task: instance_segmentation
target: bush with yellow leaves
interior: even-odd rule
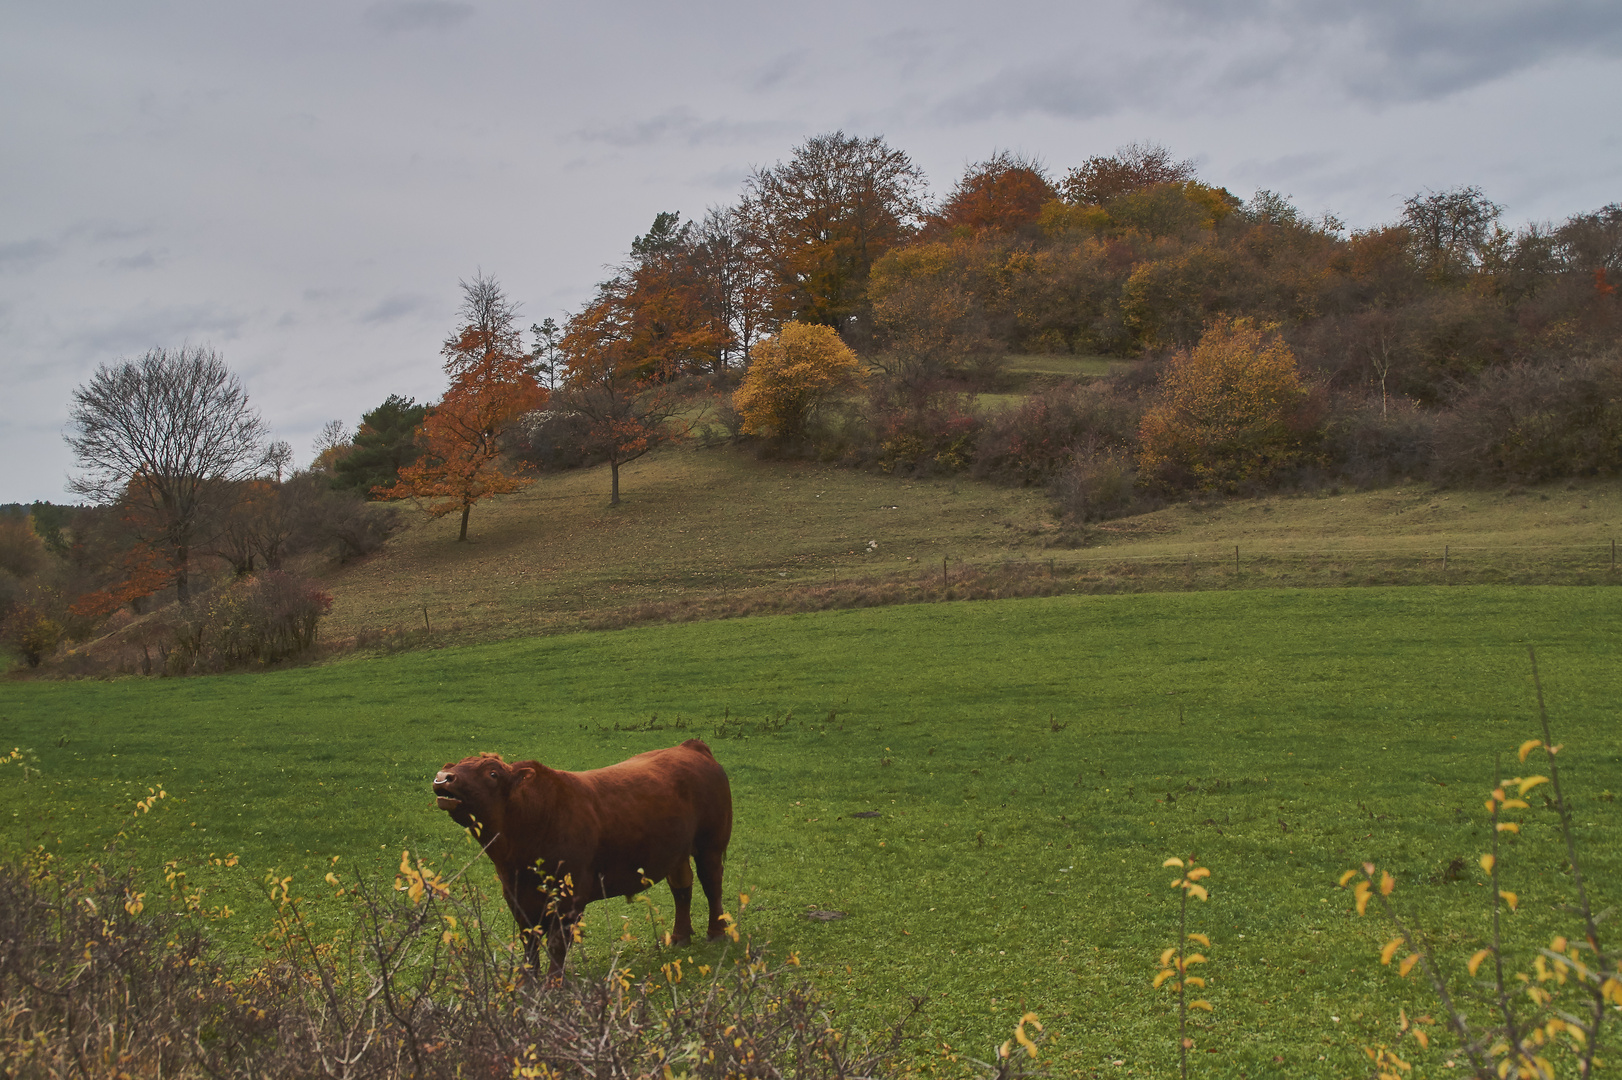
[[[742,432],[769,436],[781,442],[793,442],[804,437],[810,419],[816,409],[834,395],[861,382],[862,372],[859,359],[831,327],[790,321],[783,325],[777,336],[762,341],[755,347],[748,372],[733,398],[733,405],[742,417]]]
[[[1585,1078],[1604,1063],[1596,1056],[1604,1024],[1622,1009],[1622,956],[1606,947],[1599,932],[1603,913],[1595,910],[1574,838],[1569,797],[1563,788],[1558,762],[1563,746],[1554,744],[1533,651],[1529,649],[1543,736],[1520,744],[1519,761],[1541,753],[1548,773],[1520,776],[1497,782],[1484,804],[1491,828],[1491,849],[1478,858],[1489,879],[1490,938],[1463,965],[1468,978],[1461,993],[1457,974],[1444,965],[1422,931],[1391,902],[1397,883],[1393,875],[1369,862],[1340,876],[1340,886],[1353,888],[1357,912],[1364,915],[1373,900],[1395,933],[1380,952],[1382,965],[1396,963],[1399,978],[1420,969],[1434,993],[1444,1025],[1457,1040],[1457,1052],[1472,1075],[1482,1080],[1553,1080],[1563,1060],[1576,1075]],[[1524,796],[1547,783],[1576,902],[1567,908],[1580,924],[1574,935],[1555,935],[1547,946],[1531,949],[1530,966],[1513,958],[1525,952],[1508,941],[1505,912],[1515,913],[1522,900],[1506,886],[1501,836],[1520,833],[1522,821],[1511,816],[1532,810]],[[1430,1015],[1410,1019],[1404,1010],[1399,1016],[1397,1044],[1364,1047],[1379,1080],[1401,1080],[1413,1066],[1399,1054],[1409,1038],[1422,1050],[1430,1046]]]

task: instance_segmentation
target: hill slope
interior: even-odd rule
[[[1611,582],[1610,545],[1622,524],[1622,492],[1600,481],[1534,491],[1446,492],[1418,483],[1365,492],[1321,492],[1180,504],[1077,531],[1061,529],[1042,490],[999,487],[963,478],[905,479],[808,462],[768,462],[738,450],[682,448],[650,456],[624,469],[624,504],[608,508],[606,468],[544,476],[522,493],[486,500],[474,508],[468,544],[455,543],[455,521],[418,517],[376,557],[327,576],[336,601],[326,634],[333,640],[395,627],[465,640],[792,607],[792,595],[815,591],[806,607],[832,607],[939,598],[943,558],[956,595],[1430,582]]]

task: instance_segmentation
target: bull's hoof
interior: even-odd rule
[[[675,946],[684,946],[690,944],[692,939],[692,932],[689,930],[685,932],[677,932],[673,933],[670,939],[671,944]]]

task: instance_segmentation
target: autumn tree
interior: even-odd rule
[[[831,397],[861,381],[861,365],[855,354],[830,326],[792,322],[785,323],[777,335],[761,342],[743,382],[734,394],[733,404],[743,418],[744,432],[771,436],[783,443],[803,439],[814,411]]]
[[[702,288],[701,303],[713,322],[727,331],[718,359],[723,368],[748,367],[755,342],[771,333],[776,323],[772,313],[773,279],[757,221],[749,202],[738,206],[711,209],[697,225],[692,255]]]
[[[260,475],[267,463],[266,428],[250,405],[241,383],[212,349],[185,347],[178,350],[153,349],[137,360],[99,366],[89,383],[74,390],[67,440],[84,472],[70,481],[69,489],[96,502],[121,505],[140,541],[163,556],[181,603],[189,601],[191,561],[206,520],[235,495],[239,483]]]
[[[754,170],[746,182],[744,202],[757,224],[777,281],[775,313],[779,318],[832,326],[854,340],[865,340],[871,332],[867,288],[870,267],[887,251],[911,239],[922,220],[925,179],[920,169],[902,152],[889,146],[881,137],[857,138],[838,131],[813,137],[797,148],[789,161]]]
[[[608,461],[611,475],[611,506],[620,505],[620,467],[685,434],[688,424],[681,416],[687,402],[675,383],[680,373],[678,353],[658,347],[658,340],[641,331],[639,315],[633,308],[622,276],[603,284],[592,302],[569,319],[561,345],[566,371],[555,408],[572,413],[585,421],[585,440],[591,455]]]
[[[1407,229],[1416,259],[1431,280],[1440,282],[1458,277],[1474,269],[1480,261],[1482,249],[1502,212],[1502,207],[1485,198],[1480,188],[1472,185],[1441,191],[1424,191],[1404,200],[1402,223]]]
[[[471,509],[479,499],[520,489],[532,481],[518,468],[508,468],[501,443],[502,433],[518,418],[545,405],[548,394],[538,382],[515,325],[516,310],[495,280],[478,273],[472,282],[463,282],[462,327],[441,348],[450,384],[442,400],[427,413],[416,438],[422,456],[399,470],[397,482],[372,489],[381,499],[410,499],[435,518],[461,511],[458,541],[465,541]]]
[[[1072,204],[1102,206],[1120,197],[1164,184],[1178,184],[1196,179],[1195,163],[1190,160],[1175,161],[1165,147],[1153,143],[1133,142],[1119,148],[1113,155],[1093,157],[1069,171],[1061,185],[1064,198]]]
[[[1176,354],[1163,377],[1159,399],[1144,414],[1140,429],[1140,468],[1162,487],[1230,492],[1245,484],[1260,483],[1300,459],[1308,420],[1303,411],[1306,398],[1293,352],[1273,328],[1262,327],[1245,318],[1214,320],[1193,349]]]
[[[989,230],[1017,233],[1037,224],[1044,206],[1059,196],[1039,163],[1004,151],[969,168],[942,204],[939,211],[929,216],[926,236],[961,228],[974,232]]]
[[[974,242],[966,237],[955,240],[910,245],[889,252],[873,266],[870,289],[880,348],[871,358],[872,364],[896,382],[915,392],[940,379],[984,372],[1000,354],[988,331],[987,320],[972,280],[973,256],[964,249]]]

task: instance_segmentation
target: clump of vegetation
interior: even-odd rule
[[[276,914],[258,964],[232,963],[209,946],[208,927],[232,912],[210,907],[173,862],[165,866],[166,893],[155,897],[137,875],[102,869],[65,872],[48,853],[40,849],[0,866],[0,1069],[14,1077],[163,1075],[175,1077],[340,1076],[357,1078],[452,1077],[854,1077],[886,1072],[901,1045],[901,1026],[868,1043],[840,1032],[808,984],[793,972],[798,958],[774,965],[746,941],[708,965],[673,954],[655,971],[637,974],[611,960],[605,972],[549,981],[534,976],[506,934],[493,932],[478,893],[405,854],[393,884],[326,877],[337,901],[348,905],[352,920],[332,937],[317,930],[291,876],[270,873],[265,886]]]
[[[1605,945],[1600,926],[1607,913],[1596,908],[1575,840],[1570,797],[1562,786],[1558,758],[1564,746],[1554,743],[1533,653],[1529,647],[1543,735],[1521,743],[1517,755],[1522,764],[1535,752],[1545,756],[1547,773],[1496,780],[1485,804],[1491,829],[1491,849],[1478,858],[1488,877],[1489,939],[1463,964],[1465,979],[1445,965],[1427,934],[1391,902],[1397,878],[1369,862],[1342,875],[1340,885],[1353,887],[1360,916],[1374,897],[1395,933],[1379,954],[1383,966],[1397,962],[1398,975],[1405,978],[1417,967],[1423,972],[1442,1015],[1441,1025],[1451,1031],[1469,1074],[1484,1080],[1552,1080],[1558,1059],[1569,1059],[1579,1077],[1593,1075],[1606,1024],[1622,1006],[1622,957]],[[1558,933],[1543,947],[1516,940],[1507,916],[1521,908],[1520,894],[1507,888],[1505,837],[1519,837],[1522,823],[1507,815],[1532,809],[1524,796],[1548,783],[1575,902],[1561,908],[1578,923],[1572,934]],[[1398,1043],[1364,1048],[1380,1080],[1394,1080],[1411,1071],[1402,1043],[1410,1039],[1422,1050],[1429,1048],[1431,1016],[1411,1018],[1400,1014]]]

